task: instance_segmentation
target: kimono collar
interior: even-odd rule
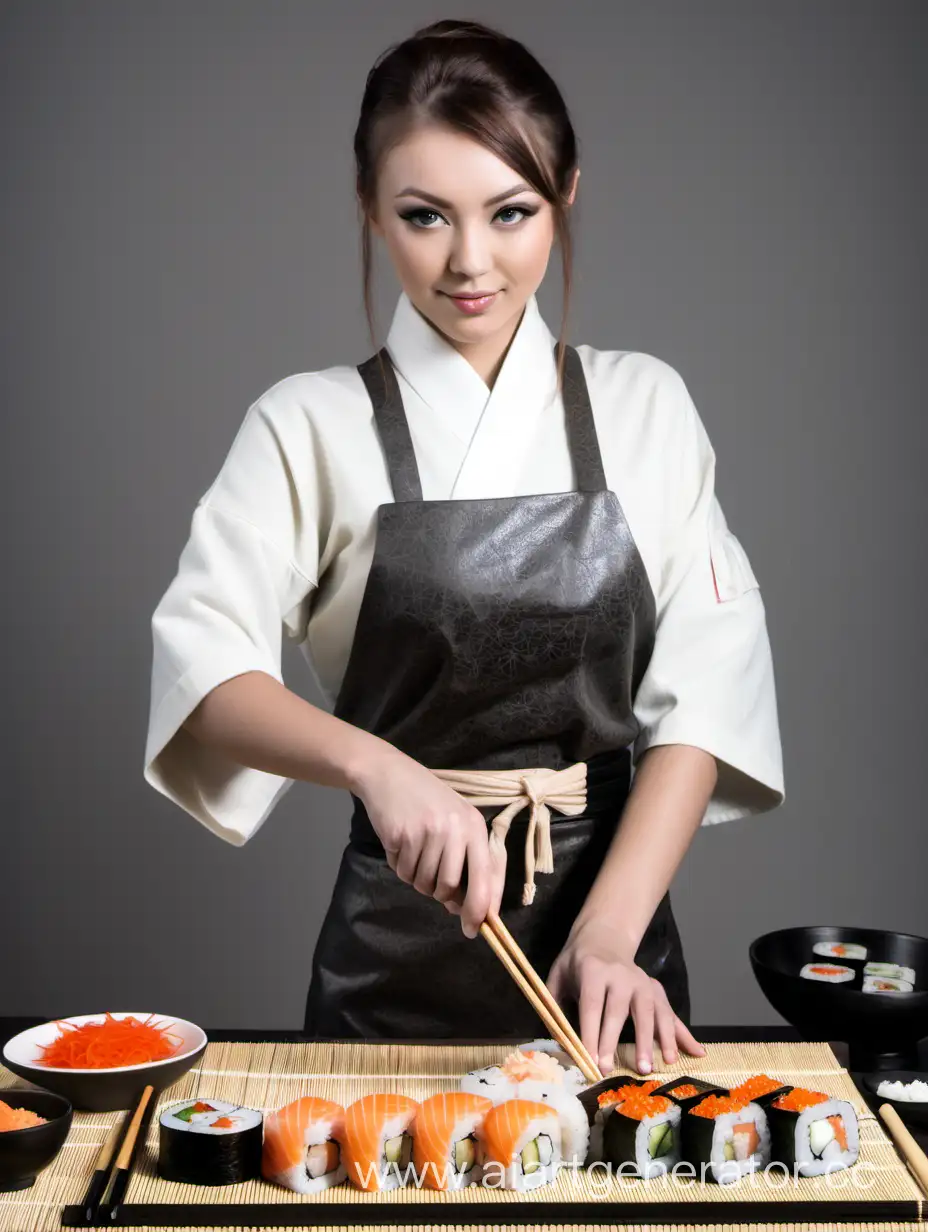
[[[491,391],[467,360],[418,312],[404,292],[397,304],[386,345],[401,376],[468,449],[452,495],[458,498],[503,495],[518,476],[521,461],[534,436],[542,412],[556,392],[555,341],[540,313],[535,295],[527,301],[523,316]]]

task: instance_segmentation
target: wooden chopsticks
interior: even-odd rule
[[[93,1175],[81,1205],[86,1223],[91,1226],[99,1226],[116,1220],[120,1205],[125,1195],[139,1147],[144,1142],[156,1103],[153,1086],[148,1085],[144,1089],[137,1102],[112,1129],[99,1153]]]
[[[897,1148],[903,1156],[909,1168],[920,1184],[924,1192],[928,1197],[928,1158],[916,1140],[906,1127],[898,1113],[891,1105],[885,1103],[879,1106],[879,1113],[888,1128]]]
[[[491,912],[479,929],[481,933],[546,1026],[551,1035],[570,1056],[590,1083],[603,1080],[603,1075],[559,1005],[531,964],[503,922],[495,912]]]

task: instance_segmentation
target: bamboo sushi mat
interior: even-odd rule
[[[685,1073],[730,1085],[760,1072],[852,1101],[860,1121],[860,1159],[847,1178],[864,1164],[868,1186],[841,1188],[826,1178],[803,1178],[784,1186],[782,1176],[767,1184],[756,1178],[724,1186],[668,1178],[649,1182],[614,1176],[594,1187],[588,1180],[562,1174],[555,1183],[525,1195],[477,1186],[450,1195],[412,1187],[374,1195],[344,1185],[307,1198],[261,1180],[217,1189],[171,1183],[157,1176],[158,1116],[153,1116],[144,1154],[140,1154],[125,1202],[133,1204],[296,1203],[317,1207],[335,1202],[357,1208],[345,1227],[365,1229],[364,1211],[371,1203],[384,1204],[484,1204],[488,1223],[476,1224],[469,1209],[466,1226],[449,1224],[444,1210],[444,1227],[506,1228],[506,1206],[529,1203],[538,1207],[537,1223],[521,1209],[513,1226],[552,1226],[545,1208],[554,1203],[573,1203],[577,1220],[559,1220],[557,1225],[572,1232],[593,1232],[604,1223],[584,1223],[584,1207],[606,1201],[641,1205],[643,1221],[623,1228],[695,1232],[706,1223],[651,1223],[645,1212],[649,1203],[675,1201],[688,1204],[754,1202],[760,1205],[749,1223],[717,1221],[708,1226],[729,1232],[831,1232],[836,1227],[872,1232],[895,1232],[898,1228],[928,1230],[928,1203],[879,1121],[865,1104],[850,1077],[825,1043],[714,1043],[703,1058],[684,1057],[675,1065],[654,1070],[666,1078]],[[194,1097],[224,1099],[269,1112],[308,1092],[346,1104],[371,1092],[401,1092],[419,1100],[441,1090],[454,1090],[463,1072],[500,1062],[506,1046],[415,1045],[346,1043],[210,1043],[198,1065],[159,1097],[159,1106]],[[124,1114],[75,1112],[69,1137],[58,1156],[29,1190],[0,1195],[0,1232],[46,1232],[60,1228],[62,1207],[81,1201],[107,1130]],[[816,1217],[816,1204],[833,1199],[865,1202],[905,1201],[918,1219],[845,1223]],[[762,1205],[798,1200],[808,1203],[807,1222],[784,1223],[771,1212],[771,1222],[763,1222]],[[620,1047],[618,1073],[633,1073],[633,1044]],[[0,1065],[0,1087],[26,1086]],[[422,1222],[389,1224],[397,1232],[429,1224],[424,1210]],[[307,1210],[306,1230],[318,1226]],[[201,1227],[193,1215],[187,1228]]]

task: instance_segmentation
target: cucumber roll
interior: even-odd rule
[[[257,1178],[261,1170],[263,1117],[262,1112],[217,1099],[197,1099],[173,1104],[161,1112],[159,1119],[159,1149],[158,1172],[165,1179],[177,1182],[209,1186],[240,1183]]]
[[[859,1137],[857,1117],[852,1104],[846,1100],[832,1099],[827,1094],[793,1087],[788,1093],[773,1101],[768,1111],[772,1158],[802,1176],[811,1177],[848,1167],[856,1162],[859,1152]]]
[[[648,1179],[662,1175],[671,1170],[680,1158],[679,1127],[682,1113],[680,1107],[667,1097],[644,1093],[639,1088],[619,1102],[609,1105],[604,1116],[603,1131],[603,1157],[622,1174],[630,1173]]]
[[[683,1159],[695,1168],[699,1179],[724,1184],[736,1182],[744,1175],[764,1168],[770,1159],[770,1135],[765,1110],[757,1103],[743,1096],[725,1095],[710,1095],[687,1110],[681,1118],[681,1154]]]

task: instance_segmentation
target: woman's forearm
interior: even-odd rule
[[[718,777],[715,759],[703,750],[688,745],[666,745],[649,748],[639,763],[621,821],[598,876],[572,928],[575,934],[590,920],[609,924],[631,962],[657,906],[665,894],[702,818]]]
[[[212,690],[190,715],[183,726],[200,742],[218,749],[239,764],[296,780],[355,791],[366,774],[370,773],[383,758],[404,756],[394,746],[304,700],[270,675],[253,670],[230,679]]]

